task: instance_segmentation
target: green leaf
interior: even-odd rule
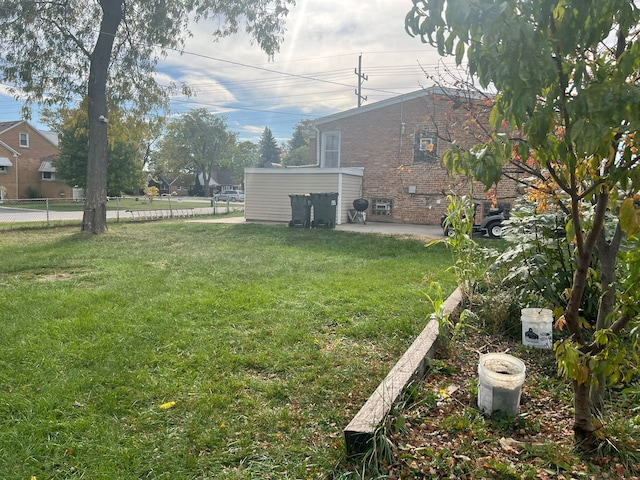
[[[458,41],[456,48],[455,57],[456,65],[461,65],[464,57],[465,50],[465,46],[463,42],[462,41]],[[453,36],[449,37],[453,39]]]
[[[627,233],[627,237],[629,238],[636,234],[640,229],[640,211],[636,210],[633,198],[626,198],[622,203],[619,213],[620,227]]]

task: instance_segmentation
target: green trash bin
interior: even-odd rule
[[[314,216],[313,214],[314,219],[311,223],[311,227],[318,228],[318,227],[331,228],[335,228],[338,193],[334,192],[330,192],[328,193],[311,193],[311,202],[313,206]]]
[[[292,217],[289,223],[289,227],[296,227],[309,228],[311,224],[311,206],[312,206],[310,194],[290,194],[292,213]]]

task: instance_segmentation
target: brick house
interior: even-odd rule
[[[23,199],[35,195],[45,198],[73,198],[73,189],[65,184],[61,179],[56,178],[56,172],[53,161],[58,152],[56,138],[46,133],[41,132],[25,121],[13,121],[9,122],[0,122],[0,199]]]
[[[486,98],[466,96],[456,90],[432,87],[314,120],[317,136],[310,139],[311,162],[321,168],[363,168],[362,197],[369,200],[368,220],[375,221],[420,224],[438,224],[442,213],[446,211],[448,194],[468,195],[471,191],[469,182],[463,177],[451,177],[440,164],[441,157],[453,140],[464,149],[487,139],[482,126],[487,125],[491,106]],[[515,181],[502,180],[495,195],[500,206],[508,208],[518,195]],[[473,189],[474,201],[480,204],[480,216],[490,206],[482,185],[474,184]]]

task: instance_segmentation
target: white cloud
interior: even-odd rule
[[[418,63],[430,69],[441,60],[432,48],[409,36],[404,30],[404,19],[412,4],[410,0],[371,0],[365,3],[340,0],[299,0],[287,18],[284,42],[272,63],[241,29],[236,35],[214,42],[210,33],[216,29],[216,20],[191,25],[193,36],[187,40],[184,54],[173,52],[159,62],[157,78],[162,85],[188,83],[197,94],[189,99],[176,94],[171,105],[178,112],[200,107],[227,116],[230,128],[240,133],[242,139],[256,141],[267,125],[279,142],[290,139],[295,124],[302,119],[319,117],[357,107],[356,87],[358,79],[354,71],[362,53],[362,73],[369,78],[362,84],[362,93],[370,103],[413,91],[428,83]],[[0,86],[0,96],[7,91]]]
[[[193,37],[187,41],[184,55],[172,54],[159,66],[179,83],[185,81],[197,87],[198,95],[188,104],[227,106],[226,113],[238,125],[241,136],[254,140],[258,125],[270,127],[279,141],[289,139],[296,122],[305,118],[314,118],[357,107],[356,87],[358,79],[354,71],[358,64],[358,56],[362,53],[362,72],[369,78],[362,85],[362,93],[369,103],[416,90],[428,83],[419,64],[431,69],[440,59],[432,48],[409,36],[404,30],[404,19],[411,6],[411,2],[375,0],[366,4],[333,0],[300,0],[287,17],[284,41],[273,62],[242,32],[216,42],[211,41],[212,22],[192,25]]]

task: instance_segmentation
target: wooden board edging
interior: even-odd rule
[[[418,378],[422,378],[426,371],[426,358],[432,358],[435,353],[438,334],[438,323],[433,314],[431,319],[423,330],[381,383],[344,430],[345,443],[348,456],[358,455],[366,452],[377,429],[410,382]],[[458,287],[447,299],[444,303],[444,314],[450,314],[456,310],[462,301],[462,293]]]

